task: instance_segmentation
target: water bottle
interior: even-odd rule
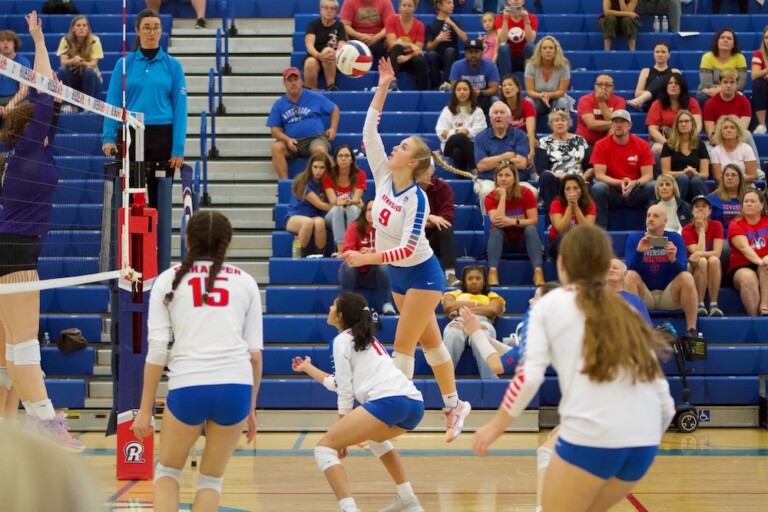
[[[655,16],[654,18],[653,25],[653,29],[656,33],[660,32],[660,21],[659,16]]]
[[[292,244],[292,258],[295,259],[300,259],[301,257],[302,250],[300,242],[298,236],[295,236],[294,240]]]
[[[661,32],[669,32],[669,25],[667,16],[663,16],[661,22]]]

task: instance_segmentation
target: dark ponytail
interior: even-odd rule
[[[209,274],[206,283],[206,289],[202,296],[202,304],[207,303],[208,293],[211,289],[222,266],[232,237],[232,227],[230,221],[220,212],[213,210],[197,211],[190,219],[187,225],[186,233],[189,249],[186,256],[174,278],[171,291],[165,295],[164,304],[168,305],[174,296],[174,292],[183,278],[189,271],[193,263],[197,260],[210,258],[213,262],[209,269]]]
[[[342,327],[346,329],[351,329],[353,338],[355,352],[360,352],[368,348],[374,340],[374,327],[373,316],[374,312],[369,308],[366,300],[362,295],[351,292],[343,292],[336,298],[336,312],[340,315],[341,319]]]

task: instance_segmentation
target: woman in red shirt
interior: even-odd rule
[[[389,274],[386,265],[367,265],[359,267],[350,267],[343,259],[337,274],[343,291],[358,292],[362,289],[372,290],[371,295],[371,305],[384,314],[392,316],[396,313],[392,303]],[[372,215],[373,200],[368,200],[363,203],[363,211],[356,220],[349,225],[344,236],[343,251],[357,251],[365,254],[375,252],[375,229],[373,224]]]
[[[590,196],[588,186],[580,175],[571,174],[564,176],[560,184],[559,195],[552,201],[549,212],[551,224],[549,232],[549,252],[552,258],[557,259],[559,244],[565,234],[576,225],[594,225],[596,217],[596,207]]]
[[[485,206],[492,223],[488,237],[487,250],[489,266],[488,284],[493,286],[498,285],[498,267],[502,253],[506,249],[517,252],[526,252],[533,266],[533,282],[537,287],[545,283],[542,268],[542,243],[537,230],[538,222],[537,201],[532,190],[520,186],[517,170],[512,162],[502,161],[497,166],[494,178],[495,190],[485,197]]]
[[[334,163],[323,178],[322,186],[329,204],[333,206],[325,216],[326,226],[331,228],[337,252],[341,253],[347,227],[353,223],[360,215],[363,203],[362,198],[367,188],[365,172],[357,167],[354,155],[351,146],[342,143],[336,150],[334,157]]]
[[[413,16],[416,6],[416,0],[400,0],[399,7],[399,14],[389,16],[385,21],[386,39],[386,46],[393,69],[396,74],[402,71],[407,72],[415,76],[417,90],[425,90],[429,89],[428,74],[428,62],[423,51],[425,40],[425,29],[424,24]],[[390,90],[399,91],[396,80],[390,84]]]
[[[768,212],[766,206],[766,199],[760,191],[750,190],[745,194],[742,204],[741,215],[729,224],[728,237],[731,248],[730,262],[726,278],[740,293],[743,304],[749,316],[768,316]]]
[[[645,121],[652,144],[652,149],[655,155],[659,155],[670,134],[678,113],[682,110],[688,110],[695,121],[693,134],[697,135],[703,129],[702,110],[696,99],[690,97],[687,83],[683,75],[674,71],[667,79],[665,87],[659,94],[658,99],[651,104]]]
[[[535,149],[538,145],[536,134],[536,112],[533,103],[529,100],[523,98],[521,85],[517,75],[510,75],[502,78],[500,87],[502,94],[501,101],[510,108],[512,115],[510,126],[523,130],[526,134],[529,144],[529,153],[527,156],[529,160],[529,165],[533,163],[533,157]]]

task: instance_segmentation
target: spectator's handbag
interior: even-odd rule
[[[707,347],[708,343],[704,337],[700,335],[692,336],[686,334],[681,336],[680,338],[685,358],[689,361],[698,361],[707,359]]]
[[[46,0],[41,9],[43,14],[62,14],[75,15],[80,14],[79,11],[72,0]]]
[[[57,345],[60,350],[65,353],[70,353],[84,349],[88,345],[80,330],[76,328],[72,328],[70,329],[66,329],[61,332],[57,340]]]

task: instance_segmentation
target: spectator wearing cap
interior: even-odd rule
[[[288,179],[287,159],[306,158],[313,154],[321,152],[328,153],[331,148],[331,143],[336,136],[340,113],[338,106],[320,93],[304,89],[300,72],[295,66],[284,69],[283,81],[287,93],[278,99],[273,105],[266,123],[271,129],[271,134],[276,140],[271,149],[273,166],[278,179]]]
[[[28,86],[7,76],[0,75],[0,119],[4,118],[8,112],[18,105],[26,98],[28,91]],[[24,57],[17,53],[22,43],[18,35],[13,30],[0,30],[0,55],[6,58],[14,61],[28,68],[32,67],[31,63]]]
[[[688,254],[688,271],[693,275],[698,297],[698,315],[722,317],[723,313],[717,305],[722,276],[721,259],[724,237],[723,223],[709,219],[712,211],[710,200],[704,195],[699,195],[692,200],[693,222],[683,228],[682,235]],[[709,310],[704,306],[705,296],[709,292]]]
[[[655,198],[655,184],[653,180],[653,167],[655,160],[648,144],[645,140],[630,133],[632,125],[630,114],[626,110],[620,109],[612,112],[610,129],[612,134],[597,142],[591,155],[591,161],[595,174],[595,182],[592,188],[592,194],[597,210],[596,223],[606,229],[608,218],[608,207],[635,208],[645,210]]]
[[[449,77],[452,88],[459,79],[465,79],[472,85],[473,93],[484,112],[488,112],[491,102],[491,98],[499,92],[500,77],[498,69],[494,63],[482,58],[483,44],[479,38],[468,39],[465,45],[465,58],[455,61],[452,66]]]
[[[582,136],[590,146],[594,146],[597,141],[607,136],[612,125],[611,116],[613,110],[624,109],[626,104],[624,99],[613,94],[615,85],[612,77],[606,73],[596,76],[594,87],[594,92],[583,96],[579,99],[577,109],[577,125],[576,134]]]

